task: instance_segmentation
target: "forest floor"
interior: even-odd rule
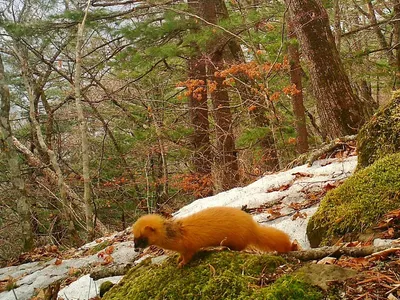
[[[80,248],[61,252],[54,246],[43,247],[22,255],[8,267],[0,269],[0,299],[5,300],[37,299],[44,299],[46,294],[58,292],[59,299],[90,299],[98,296],[101,283],[105,281],[118,282],[129,267],[150,256],[159,261],[166,257],[164,251],[151,247],[139,256],[134,250],[132,236],[129,229],[97,240],[87,244]],[[266,175],[246,187],[240,187],[209,197],[197,200],[175,213],[175,217],[183,217],[207,207],[218,206],[228,206],[241,208],[252,214],[258,222],[284,230],[296,241],[300,249],[306,249],[310,247],[306,234],[307,222],[317,209],[320,201],[327,192],[339,185],[354,172],[357,162],[357,156],[352,156],[345,158],[335,158],[316,161],[311,166],[303,165],[288,170]],[[326,259],[319,262],[325,264],[333,264],[354,269],[363,273],[363,277],[349,279],[345,289],[351,299],[395,299],[400,287],[400,251],[394,250],[380,254],[360,258],[344,257],[337,259]],[[386,244],[384,240],[370,241],[376,245]],[[379,293],[386,297],[370,297],[371,293]],[[362,245],[355,243],[345,247]],[[385,264],[380,262],[387,260]],[[388,298],[391,294],[394,298]]]

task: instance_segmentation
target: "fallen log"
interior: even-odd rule
[[[376,246],[354,247],[348,247],[338,246],[328,247],[314,248],[306,250],[290,252],[286,254],[289,257],[294,257],[298,259],[303,261],[318,260],[327,257],[333,257],[338,258],[344,255],[352,257],[364,257],[378,255],[380,251],[386,251],[384,253],[391,253],[394,251],[400,251],[400,248],[396,248],[395,245],[385,245],[383,246]],[[388,249],[392,249],[387,252]]]

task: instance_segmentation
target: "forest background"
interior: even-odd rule
[[[65,247],[75,246],[111,231],[127,228],[140,214],[154,212],[168,214],[193,200],[252,182],[264,174],[282,169],[308,151],[331,139],[353,134],[370,118],[378,107],[385,104],[399,84],[400,60],[400,1],[396,0],[288,0],[284,1],[242,0],[173,1],[97,0],[0,0],[0,7],[0,191],[0,265],[35,247],[50,244]]]

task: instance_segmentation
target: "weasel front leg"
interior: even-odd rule
[[[183,252],[185,253],[181,253],[179,259],[178,258],[179,265],[178,263],[178,268],[181,268],[189,262],[192,258],[195,253],[196,252]]]

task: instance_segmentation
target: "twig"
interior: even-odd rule
[[[12,289],[13,293],[14,296],[16,300],[18,300],[17,296],[14,290],[15,289]]]

